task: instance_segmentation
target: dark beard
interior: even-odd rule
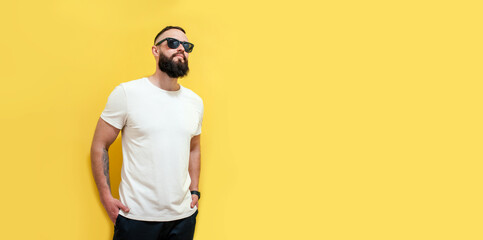
[[[160,70],[166,73],[169,77],[174,78],[182,77],[188,74],[189,70],[188,64],[188,60],[183,56],[184,60],[184,62],[179,61],[174,63],[173,58],[177,55],[175,54],[170,58],[169,58],[162,53],[161,52],[160,57],[158,62],[158,66]]]

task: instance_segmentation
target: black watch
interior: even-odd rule
[[[193,190],[192,192],[191,190],[191,194],[195,194],[198,195],[198,201],[200,198],[200,192],[198,191]]]

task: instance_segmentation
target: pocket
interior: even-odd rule
[[[117,228],[119,223],[119,220],[121,215],[119,213],[115,221],[114,227]]]
[[[193,214],[191,218],[192,222],[193,225],[197,225],[196,224],[197,219],[198,211],[197,209],[194,214]]]

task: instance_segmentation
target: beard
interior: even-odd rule
[[[188,64],[188,60],[183,56],[183,58],[184,62],[178,61],[179,62],[174,62],[173,60],[177,53],[174,54],[169,58],[166,56],[161,51],[161,54],[159,58],[158,65],[159,69],[167,74],[169,77],[174,78],[182,77],[188,74],[189,70]]]

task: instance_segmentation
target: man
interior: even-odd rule
[[[156,35],[152,51],[157,63],[156,72],[150,76],[122,83],[115,87],[109,96],[106,106],[98,121],[91,148],[92,169],[102,203],[114,225],[114,239],[161,240],[192,240],[195,228],[199,197],[198,186],[200,171],[200,137],[203,114],[203,101],[198,95],[178,83],[178,78],[188,74],[188,57],[194,45],[189,43],[184,30],[176,26],[168,26]],[[110,189],[108,149],[122,129],[123,160],[119,190],[120,200],[113,198]]]

